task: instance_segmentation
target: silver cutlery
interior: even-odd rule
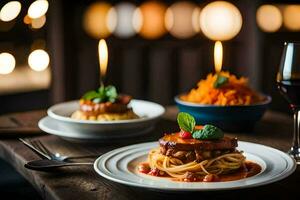
[[[19,138],[20,141],[35,152],[42,158],[44,159],[62,161],[66,161],[74,159],[87,158],[94,158],[99,156],[99,154],[86,155],[80,156],[69,156],[61,155],[60,153],[56,152],[57,153],[52,153],[42,142],[36,139],[29,142],[21,138]]]
[[[50,160],[51,158],[50,156],[44,153],[38,149],[33,146],[32,144],[21,138],[18,139],[22,142],[22,143],[28,147],[36,153],[42,158]]]
[[[43,160],[36,160],[28,162],[24,165],[27,168],[32,170],[43,171],[51,170],[51,169],[63,167],[72,166],[79,166],[86,165],[90,166],[94,164],[91,162],[67,162],[55,160],[41,159]]]

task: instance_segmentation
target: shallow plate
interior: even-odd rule
[[[102,176],[112,181],[127,185],[163,191],[199,191],[222,190],[227,190],[252,187],[268,184],[282,179],[293,173],[296,168],[296,164],[294,160],[286,154],[280,151],[270,147],[262,145],[246,142],[239,142],[239,149],[244,151],[244,154],[248,160],[258,163],[262,167],[262,171],[255,176],[235,181],[203,183],[205,182],[178,182],[165,178],[154,177],[142,174],[137,171],[137,165],[141,162],[146,161],[149,150],[158,146],[158,142],[151,142],[128,146],[111,151],[101,156],[95,161],[94,166],[95,171]]]
[[[140,123],[154,119],[155,119],[161,116],[165,111],[164,107],[156,103],[148,101],[142,100],[138,100],[134,99],[132,100],[131,100],[128,106],[132,107],[133,111],[141,118],[136,119],[124,120],[105,121],[89,120],[84,120],[74,119],[70,117],[72,113],[79,109],[79,100],[72,101],[60,103],[52,106],[47,110],[47,114],[54,119],[56,119],[63,122],[67,122],[81,124],[98,124],[103,125],[107,124],[111,125],[128,124]]]
[[[41,119],[38,124],[39,128],[45,132],[54,135],[61,137],[67,140],[78,142],[83,141],[94,142],[98,142],[105,141],[108,139],[119,139],[123,138],[132,137],[145,134],[151,131],[154,127],[152,126],[146,128],[140,129],[132,129],[130,133],[129,133],[122,131],[117,131],[112,134],[111,132],[97,133],[99,132],[87,132],[83,133],[80,131],[71,131],[62,123],[48,116]]]
[[[49,116],[57,122],[58,125],[52,124],[51,129],[60,131],[59,135],[63,135],[65,137],[71,136],[73,138],[93,139],[94,138],[110,138],[129,135],[130,136],[138,132],[142,132],[149,131],[154,126],[158,119],[162,116],[165,111],[164,107],[158,104],[152,102],[141,100],[131,100],[129,105],[133,110],[141,118],[137,119],[126,120],[104,121],[82,120],[74,119],[70,118],[72,113],[79,109],[79,101],[73,101],[57,104],[49,108],[47,112]],[[45,131],[53,134],[57,134],[57,132],[51,131],[45,125],[45,123],[40,123],[40,128]],[[66,136],[66,132],[68,133]]]

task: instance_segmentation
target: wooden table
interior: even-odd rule
[[[156,192],[144,189],[129,187],[109,181],[96,174],[91,166],[61,168],[52,172],[44,172],[32,171],[23,167],[25,163],[32,160],[38,159],[38,156],[17,140],[18,137],[30,136],[39,139],[54,152],[56,151],[62,154],[80,155],[91,154],[102,154],[112,149],[134,143],[157,140],[163,133],[178,130],[175,120],[176,112],[175,108],[169,108],[163,118],[157,125],[155,130],[146,137],[138,137],[134,139],[124,139],[120,141],[112,141],[100,144],[89,144],[71,143],[51,135],[43,135],[38,131],[37,124],[38,119],[45,115],[45,111],[39,111],[13,114],[0,117],[0,156],[7,161],[35,187],[43,199],[82,199],[86,200],[93,199],[122,199],[126,200],[137,199],[184,199],[188,198],[207,199],[234,199],[250,199],[261,198],[286,199],[293,196],[299,195],[300,179],[300,169],[298,167],[294,174],[281,181],[264,186],[254,188],[229,191],[207,192],[179,193],[180,194]],[[261,122],[258,123],[253,133],[241,133],[229,134],[237,137],[241,140],[259,143],[271,146],[286,152],[290,148],[293,123],[290,117],[279,113],[268,111]]]

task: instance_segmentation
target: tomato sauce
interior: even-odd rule
[[[171,180],[177,181],[190,182],[222,182],[239,180],[250,177],[254,176],[261,172],[262,169],[261,166],[256,163],[250,161],[246,161],[244,166],[237,170],[236,172],[228,174],[220,175],[216,175],[210,174],[204,177],[195,177],[180,179],[172,178]],[[167,174],[157,169],[151,169],[148,163],[144,162],[146,163],[143,163],[139,164],[138,169],[139,172],[145,174],[153,176],[162,177],[169,177]]]

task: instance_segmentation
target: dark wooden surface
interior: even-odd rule
[[[102,154],[112,149],[130,144],[148,141],[156,141],[163,133],[177,130],[177,126],[175,122],[176,110],[171,108],[157,125],[155,130],[147,136],[132,139],[114,140],[103,143],[93,144],[71,143],[51,135],[43,135],[33,128],[35,135],[32,135],[27,129],[24,131],[21,124],[19,129],[11,124],[11,120],[4,120],[13,117],[20,120],[20,116],[26,116],[23,123],[30,124],[36,126],[38,119],[45,115],[45,111],[9,115],[0,117],[0,156],[9,163],[32,184],[44,199],[120,199],[124,200],[139,199],[184,199],[188,198],[207,199],[251,199],[260,198],[287,199],[299,195],[300,173],[299,166],[294,174],[281,181],[264,186],[254,188],[229,191],[207,192],[179,193],[166,193],[130,187],[115,183],[107,180],[96,174],[91,166],[75,167],[68,167],[50,172],[40,172],[28,170],[23,165],[28,161],[38,159],[38,156],[18,141],[16,136],[29,137],[33,139],[39,139],[54,152],[71,155]],[[262,121],[258,123],[253,133],[241,133],[229,134],[239,138],[239,140],[249,141],[268,145],[279,149],[283,151],[287,151],[291,143],[293,123],[290,117],[285,115],[268,111]],[[13,127],[15,134],[12,138],[12,131],[6,132],[7,127]]]

